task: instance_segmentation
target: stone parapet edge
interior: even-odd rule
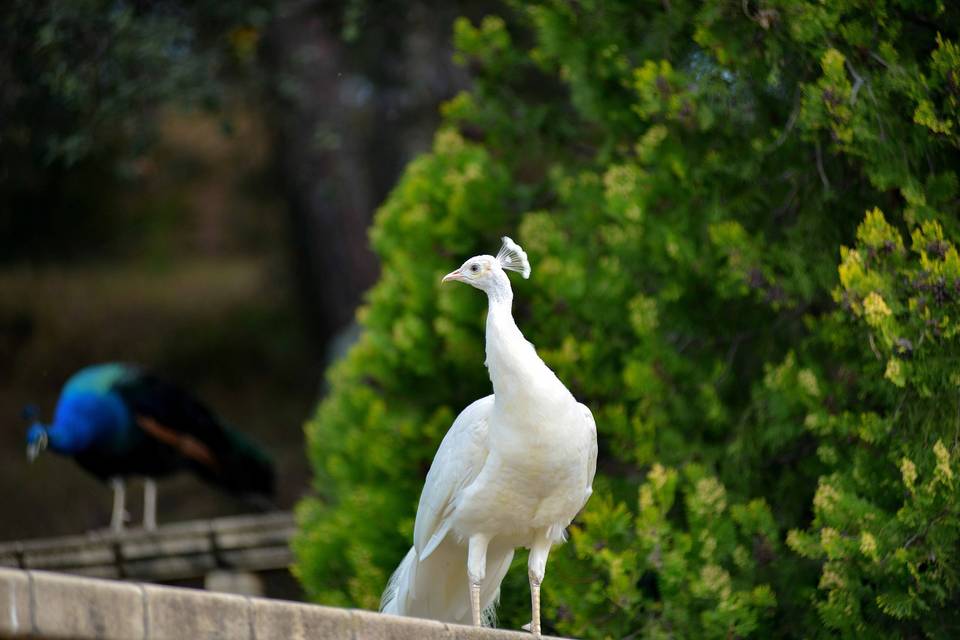
[[[381,614],[363,610],[347,609],[131,582],[95,579],[49,572],[0,568],[0,638],[11,639],[25,638],[91,640],[304,640],[312,639],[349,640],[530,640],[530,633],[472,627]]]

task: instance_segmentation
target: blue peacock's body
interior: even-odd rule
[[[269,457],[242,434],[226,425],[210,410],[190,394],[132,365],[111,363],[90,366],[74,374],[63,387],[51,425],[33,424],[27,435],[28,448],[34,455],[45,447],[72,458],[87,471],[104,480],[140,476],[155,478],[183,470],[192,471],[206,481],[230,493],[243,496],[272,496],[274,489],[274,471]]]

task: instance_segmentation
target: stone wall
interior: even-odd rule
[[[322,640],[529,640],[530,634],[502,630],[480,629],[411,618],[402,618],[358,610],[350,610],[138,583],[94,579],[40,571],[26,571],[0,568],[0,638],[26,638],[88,640]]]

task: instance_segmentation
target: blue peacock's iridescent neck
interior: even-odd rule
[[[130,414],[122,400],[117,394],[111,392],[103,393],[68,389],[62,394],[56,409],[53,423],[48,430],[49,444],[50,448],[63,454],[75,454],[83,451],[92,445],[111,441],[121,436],[130,423]]]

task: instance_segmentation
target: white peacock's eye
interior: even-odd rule
[[[480,269],[479,265],[477,263],[473,263],[469,268],[472,273],[478,273]]]

